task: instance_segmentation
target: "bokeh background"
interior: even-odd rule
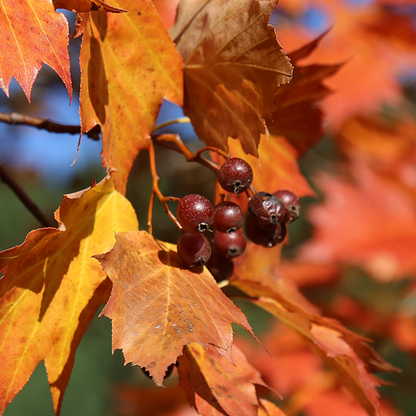
[[[416,111],[416,2],[409,0],[281,0],[271,21],[284,48],[289,51],[293,50],[332,28],[322,44],[305,64],[317,62],[329,64],[345,62],[343,69],[326,83],[333,92],[321,105],[325,113],[325,133],[320,142],[299,160],[301,169],[317,193],[317,199],[307,198],[303,200],[304,214],[290,229],[290,243],[284,250],[284,257],[290,261],[297,258],[299,247],[313,236],[313,225],[309,220],[308,211],[324,200],[317,173],[324,171],[331,174],[345,173],[348,156],[339,140],[339,133],[347,122],[358,115],[372,117],[376,115],[378,121],[395,120],[405,115],[406,122],[414,126]],[[346,320],[349,327],[373,339],[375,349],[389,362],[401,369],[403,373],[382,376],[396,385],[381,388],[382,394],[390,402],[383,414],[416,416],[416,296],[414,287],[415,271],[393,279],[378,279],[352,262],[320,279],[297,281],[304,293],[328,315]],[[62,195],[89,187],[94,177],[99,180],[105,176],[100,159],[101,143],[84,137],[75,163],[78,136],[74,135],[49,133],[25,126],[14,126],[0,123],[0,163],[27,192],[49,218],[61,203]],[[96,315],[77,351],[74,369],[64,400],[62,415],[155,415],[139,398],[155,395],[154,401],[168,403],[158,396],[157,389],[138,368],[124,365],[121,351],[111,352],[111,324],[108,318]],[[14,112],[46,118],[64,124],[79,124],[79,69],[78,60],[80,39],[71,39],[70,45],[74,98],[71,104],[66,91],[57,75],[46,66],[42,69],[34,85],[30,105],[16,81],[10,85],[10,98],[0,91],[0,112]],[[212,198],[214,177],[201,167],[185,163],[182,156],[158,148],[157,158],[162,192],[179,196],[196,192]],[[7,186],[0,181],[0,251],[21,244],[29,230],[41,227]],[[54,415],[44,366],[41,362],[28,383],[5,412],[5,416],[43,416]],[[347,307],[345,314],[337,316],[333,304],[341,299],[351,300],[382,320],[404,308],[413,323],[396,339],[374,327],[376,321],[367,317],[367,326],[353,319]],[[141,228],[145,228],[151,185],[147,152],[142,152],[137,159],[129,181],[127,196],[136,208]],[[279,332],[269,315],[255,308],[240,302],[260,339],[266,339],[272,327]],[[155,236],[175,243],[178,236],[177,230],[157,203],[154,214],[158,219]],[[169,128],[169,132],[178,132],[192,149],[201,145],[189,124]],[[173,23],[176,1],[155,1],[168,27]],[[166,101],[161,110],[159,122],[183,116],[181,109]],[[292,415],[324,415],[313,408],[296,408],[285,402]],[[412,164],[416,159],[410,159],[409,173],[402,178],[414,192]],[[416,147],[416,128],[409,129],[409,139]],[[340,415],[340,410],[328,404],[328,415]],[[361,415],[361,411],[354,407],[344,414]],[[73,13],[65,12],[72,28],[75,17]],[[168,414],[172,409],[167,405],[156,414]],[[177,380],[175,374],[166,384],[174,386]],[[369,35],[362,38],[362,27],[367,27]],[[149,389],[142,397],[139,389]],[[237,327],[237,333],[245,337]]]

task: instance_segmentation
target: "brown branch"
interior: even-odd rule
[[[52,223],[44,214],[35,203],[28,195],[23,189],[10,175],[3,167],[0,162],[0,177],[12,190],[24,205],[36,218],[44,227],[55,227]]]
[[[0,122],[7,123],[13,125],[24,125],[33,127],[51,132],[57,133],[80,134],[81,130],[80,126],[76,125],[65,125],[58,123],[45,119],[37,117],[24,115],[17,113],[0,113]],[[94,140],[100,140],[99,134],[100,132],[100,126],[96,125],[95,127],[85,134],[90,138]]]

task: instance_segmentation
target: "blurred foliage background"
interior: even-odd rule
[[[58,207],[63,195],[89,187],[94,177],[99,181],[104,175],[100,159],[101,144],[84,136],[76,163],[72,165],[76,152],[78,136],[47,133],[29,127],[0,124],[0,163],[26,191],[46,215],[50,218]],[[154,385],[138,368],[123,364],[122,353],[118,350],[111,356],[111,324],[108,318],[96,316],[78,348],[72,376],[66,392],[61,416],[83,415],[94,416],[116,416],[121,408],[116,402],[116,388],[127,383],[148,388]],[[65,124],[79,124],[78,103],[79,74],[78,59],[80,39],[71,39],[70,46],[74,90],[74,101],[69,105],[66,91],[57,75],[48,68],[43,68],[33,88],[32,103],[28,103],[19,86],[12,82],[9,100],[0,92],[0,112],[14,112],[46,118]],[[328,315],[332,313],[331,302],[346,294],[366,305],[370,305],[383,316],[401,300],[412,280],[407,279],[382,284],[371,279],[363,270],[352,266],[345,269],[337,280],[328,285],[304,288],[304,293]],[[386,360],[402,370],[401,374],[382,375],[395,385],[381,387],[381,394],[392,402],[401,415],[416,416],[416,366],[415,355],[397,347],[394,342],[381,335],[374,340],[373,346]],[[157,147],[157,159],[162,193],[178,196],[198,192],[212,199],[214,179],[211,172],[198,165],[184,163],[182,155]],[[6,184],[0,181],[0,251],[22,243],[30,230],[40,227],[39,223],[25,208]],[[54,415],[44,366],[41,362],[26,386],[6,410],[5,416],[47,416]],[[141,229],[146,229],[147,211],[151,185],[147,152],[142,152],[137,159],[129,180],[127,196],[136,209]],[[324,169],[332,171],[342,157],[332,136],[328,134],[300,160],[301,169],[313,186],[317,171]],[[284,248],[284,256],[289,259],[296,254],[296,247],[311,236],[311,227],[307,215],[309,207],[320,202],[319,188],[315,188],[318,198],[306,198],[302,201],[304,215],[290,228],[290,245]],[[156,219],[155,236],[175,243],[178,237],[178,231],[157,202],[154,213]],[[271,324],[271,318],[264,312],[239,302],[260,339]],[[310,7],[303,15],[301,23],[318,32],[328,28],[328,18],[322,10]],[[408,102],[416,109],[416,91],[414,74],[408,74],[402,81],[402,91]],[[168,131],[179,132],[192,149],[201,145],[193,133],[192,126],[181,126]],[[181,116],[181,110],[166,102],[162,108],[160,121]],[[277,24],[290,17],[286,12],[273,17]],[[371,0],[351,0],[351,4],[367,5]],[[352,330],[367,335],[363,328],[350,326]],[[68,19],[73,23],[74,15],[67,12]],[[175,384],[175,375],[169,383]],[[408,10],[416,15],[415,9]]]

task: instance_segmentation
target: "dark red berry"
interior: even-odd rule
[[[231,258],[225,258],[219,255],[214,245],[212,252],[212,254],[206,265],[206,266],[213,276],[216,281],[219,282],[228,279],[232,276],[234,269],[234,264]]]
[[[208,240],[203,234],[199,233],[183,233],[179,239],[177,245],[177,251],[180,258],[185,265],[189,267],[199,267],[204,265],[209,259],[211,255],[211,248],[210,244]]]
[[[214,236],[213,245],[219,256],[227,258],[233,258],[239,256],[243,254],[245,250],[247,241],[243,232],[241,229],[227,233],[224,233],[216,231],[214,232]]]
[[[248,211],[256,218],[258,227],[263,228],[267,228],[271,225],[275,225],[284,222],[286,214],[286,209],[283,203],[279,198],[272,194],[264,192],[259,192],[250,199],[248,206]]]
[[[239,205],[235,203],[229,201],[225,201],[216,205],[214,209],[214,226],[217,231],[222,232],[230,232],[242,228],[244,221],[244,215]]]
[[[249,213],[246,218],[245,223],[245,230],[247,238],[255,244],[270,248],[275,246],[283,242],[286,236],[287,232],[287,228],[285,223],[279,223],[271,225],[267,228],[262,228],[258,226],[257,218],[253,214]]]
[[[224,162],[220,169],[218,173],[218,180],[222,188],[227,191],[236,194],[243,192],[249,188],[252,182],[253,178],[253,172],[250,165],[244,160],[240,158],[230,158]]]
[[[296,220],[299,216],[301,211],[301,203],[298,197],[292,191],[286,190],[280,190],[275,192],[274,191],[274,195],[281,199],[286,208],[287,214],[286,212],[285,221],[287,224],[291,223]]]
[[[209,229],[213,223],[214,219],[214,208],[210,201],[204,197],[198,194],[191,194],[182,198],[179,202],[177,212],[177,217],[184,230],[190,233],[202,232]]]

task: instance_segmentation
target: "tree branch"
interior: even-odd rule
[[[3,167],[0,162],[0,177],[12,190],[24,205],[36,218],[44,227],[55,227],[52,223],[44,214],[35,203],[23,189],[9,174]]]
[[[80,134],[81,128],[77,125],[65,125],[41,118],[32,116],[29,116],[17,113],[0,113],[0,122],[11,124],[32,126],[42,130],[57,133]],[[99,134],[100,132],[100,126],[96,125],[95,127],[85,134],[90,138],[94,140],[100,140]]]

